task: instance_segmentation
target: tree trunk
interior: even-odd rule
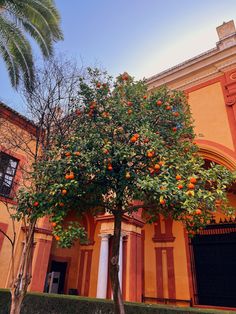
[[[121,291],[118,274],[119,272],[119,264],[118,266],[119,258],[119,251],[120,243],[121,229],[122,213],[121,211],[117,211],[114,215],[114,233],[112,251],[112,256],[110,262],[110,273],[112,288],[113,294],[114,306],[115,314],[125,314],[124,305],[122,297]]]
[[[29,227],[28,232],[26,229],[25,232],[27,233],[26,240],[22,254],[20,262],[20,265],[17,277],[13,279],[11,290],[11,305],[10,314],[20,314],[21,310],[22,303],[27,292],[28,287],[31,281],[32,265],[33,250],[34,240],[34,233],[35,223],[37,222],[32,222]]]

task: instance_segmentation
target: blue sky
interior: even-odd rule
[[[217,40],[217,34],[215,28],[224,21],[236,20],[236,0],[122,0],[54,0],[60,12],[62,20],[62,28],[65,40],[55,45],[55,53],[64,53],[70,57],[77,59],[79,64],[102,67],[115,76],[125,71],[138,78],[148,77],[214,47]],[[9,105],[22,112],[22,102],[20,97],[11,87],[3,62],[0,59],[0,99]],[[34,54],[39,55],[37,48]]]

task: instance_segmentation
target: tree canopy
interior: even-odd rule
[[[81,214],[90,209],[94,212],[104,210],[108,211],[115,215],[117,212],[130,214],[139,208],[133,205],[132,200],[142,200],[145,219],[149,222],[154,222],[159,214],[171,217],[175,220],[182,221],[188,230],[196,232],[211,218],[212,214],[219,206],[223,209],[229,209],[227,202],[226,188],[234,179],[234,175],[224,167],[212,163],[210,167],[206,168],[194,142],[193,122],[191,116],[190,110],[183,93],[179,91],[171,91],[164,87],[152,93],[147,93],[147,88],[144,81],[136,81],[126,73],[120,76],[114,81],[108,76],[101,77],[101,73],[97,70],[89,70],[90,78],[81,79],[78,97],[74,99],[71,105],[71,115],[78,115],[74,121],[73,130],[63,142],[58,136],[57,142],[50,152],[50,161],[42,162],[37,166],[36,173],[41,172],[41,193],[20,199],[20,208],[27,208],[32,205],[33,200],[37,202],[37,209],[32,215],[50,213],[54,228],[54,233],[61,245],[65,246],[72,243],[63,232],[63,220],[70,211],[74,210]]]

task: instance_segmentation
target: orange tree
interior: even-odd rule
[[[35,198],[39,201],[37,212],[40,208],[47,209],[53,225],[53,233],[59,244],[64,247],[71,245],[76,234],[74,227],[65,227],[64,219],[69,211],[73,209],[80,213],[92,209],[95,215],[98,208],[102,208],[114,215],[114,236],[112,252],[112,257],[110,261],[112,289],[115,306],[115,313],[124,313],[124,309],[118,277],[119,243],[121,228],[122,215],[126,214],[131,215],[137,208],[133,205],[132,200],[142,200],[145,218],[149,222],[154,222],[159,214],[171,217],[175,220],[182,221],[190,234],[197,231],[207,223],[217,206],[230,210],[227,206],[226,187],[234,181],[233,174],[221,166],[212,164],[210,168],[204,167],[204,160],[199,156],[197,147],[193,142],[194,135],[190,111],[183,93],[179,91],[170,91],[166,87],[149,94],[144,81],[135,81],[126,73],[113,80],[107,76],[102,76],[99,71],[89,69],[89,77],[81,79],[78,94],[78,98],[74,100],[71,114],[77,116],[72,133],[68,134],[66,141],[59,140],[50,152],[50,161],[39,163],[37,171],[43,173],[41,183],[45,188],[46,192]]]

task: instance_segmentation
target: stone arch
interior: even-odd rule
[[[198,144],[199,148],[200,155],[205,159],[212,161],[216,163],[224,166],[229,170],[233,171],[236,170],[236,158],[234,158],[223,150],[217,149],[214,147],[208,147],[201,145]]]

